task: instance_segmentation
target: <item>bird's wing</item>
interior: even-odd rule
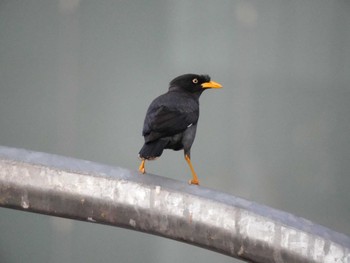
[[[153,141],[160,138],[174,135],[178,133],[182,132],[192,125],[197,123],[199,115],[199,110],[194,107],[182,107],[179,104],[176,108],[163,105],[151,105],[147,113],[144,124],[143,133],[145,137],[146,142]]]

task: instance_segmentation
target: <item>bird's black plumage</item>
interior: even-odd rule
[[[145,139],[145,143],[139,153],[139,157],[144,160],[151,160],[160,156],[164,149],[180,150],[184,149],[185,156],[190,157],[190,150],[195,137],[199,115],[199,97],[206,88],[221,88],[220,84],[210,81],[209,75],[185,74],[174,79],[170,82],[168,92],[154,99],[147,110],[142,133]]]

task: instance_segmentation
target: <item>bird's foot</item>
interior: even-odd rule
[[[146,170],[145,172],[145,160],[142,160],[142,161],[139,167],[139,172],[143,174],[145,174]]]
[[[188,183],[191,185],[199,185],[199,181],[197,180],[192,179],[191,181],[190,179]]]

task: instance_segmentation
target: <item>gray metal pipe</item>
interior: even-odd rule
[[[190,185],[166,178],[148,174],[142,176],[135,171],[103,165],[96,163],[43,153],[5,147],[0,147],[0,206],[56,216],[126,228],[177,240],[225,254],[243,260],[254,262],[350,262],[350,238],[304,219],[259,204],[206,188]]]

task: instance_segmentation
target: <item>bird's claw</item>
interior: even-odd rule
[[[190,182],[187,182],[191,185],[199,185],[199,181],[197,180],[192,180],[194,179],[188,181]]]

